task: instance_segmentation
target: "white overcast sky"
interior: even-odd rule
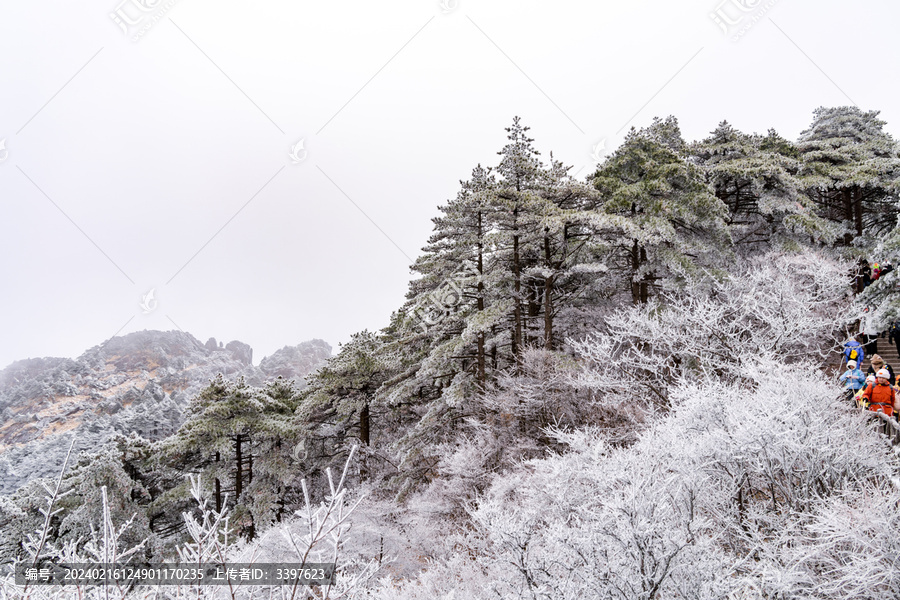
[[[495,165],[513,115],[521,116],[546,159],[551,151],[582,178],[592,166],[591,150],[603,139],[607,150],[617,147],[629,126],[646,126],[654,116],[676,115],[687,140],[702,139],[724,118],[748,133],[774,129],[791,140],[809,125],[815,107],[853,104],[881,111],[893,136],[900,137],[897,26],[900,4],[822,0],[515,1],[433,0],[378,2],[255,0],[50,0],[19,2],[0,0],[0,176],[0,365],[35,356],[74,356],[118,333],[179,327],[201,339],[242,340],[254,348],[254,362],[285,345],[320,336],[335,346],[358,330],[382,328],[404,299],[410,264],[431,233],[431,219],[476,164]],[[144,313],[140,300],[154,289],[154,310]]]

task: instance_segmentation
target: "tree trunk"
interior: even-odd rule
[[[865,288],[865,279],[864,274],[869,267],[868,262],[864,259],[859,259],[858,267],[855,279],[855,293],[862,293]],[[858,325],[853,326],[858,330]]]
[[[275,520],[280,523],[282,519],[282,515],[284,514],[286,504],[284,496],[285,491],[283,486],[279,485],[278,488],[277,495],[278,499],[276,503],[277,508],[275,512]]]
[[[360,442],[368,446],[370,443],[370,421],[369,404],[366,402],[360,412],[359,422],[360,430]]]
[[[217,513],[221,512],[222,508],[221,484],[220,480],[217,476],[215,479],[215,499],[216,511]],[[220,462],[220,453],[217,451],[215,454],[215,461],[216,463]]]
[[[477,217],[478,219],[478,259],[477,267],[479,275],[479,279],[477,287],[477,301],[476,307],[480,314],[485,309],[484,300],[483,267],[483,216],[480,210]],[[483,391],[485,384],[485,336],[483,331],[478,333],[477,338],[477,373],[476,378],[479,389]]]
[[[555,277],[554,275],[545,276],[544,287],[544,348],[549,351],[553,349],[553,316],[552,293]],[[544,244],[545,262],[546,268],[550,269],[553,267],[551,259],[550,242],[547,229],[545,229]]]
[[[248,542],[255,538],[255,524],[252,513],[248,512],[248,515],[250,523],[245,530],[245,538]]]
[[[850,190],[846,188],[841,190],[841,196],[844,208],[844,217],[846,221],[853,222],[855,223],[855,213]],[[851,232],[847,232],[844,237],[845,245],[850,246],[853,240],[853,235]]]
[[[633,304],[636,305],[640,304],[641,300],[641,295],[640,284],[637,280],[637,276],[640,266],[640,248],[636,239],[634,239],[631,251],[631,262],[632,272],[631,283]]]
[[[512,344],[512,351],[515,362],[518,366],[522,340],[522,321],[521,298],[521,282],[518,227],[518,206],[513,210],[514,220],[513,251],[514,296],[514,328]]]
[[[649,299],[649,275],[646,275],[641,282],[641,286],[640,295],[641,303],[646,303]],[[647,256],[645,248],[641,247],[640,254],[640,259],[641,265],[646,264],[647,260]]]
[[[237,434],[234,439],[235,447],[235,461],[236,465],[235,484],[235,501],[237,502],[241,495],[243,486],[242,475],[242,450],[243,434]]]
[[[540,288],[541,285],[537,279],[532,278],[527,286],[527,310],[523,325],[523,346],[527,345],[530,341],[530,337],[529,331],[536,328],[534,324],[541,314],[544,294]]]

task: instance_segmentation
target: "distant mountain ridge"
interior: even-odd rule
[[[179,331],[151,331],[146,330],[113,338],[88,350],[76,359],[60,358],[34,358],[17,361],[0,371],[0,494],[10,493],[32,478],[58,475],[72,437],[76,438],[74,453],[99,446],[116,433],[128,434],[134,432],[152,441],[172,434],[185,419],[184,411],[190,400],[219,373],[230,379],[243,376],[250,385],[259,385],[278,376],[296,380],[299,389],[305,386],[304,376],[314,371],[331,356],[331,346],[322,340],[316,339],[285,347],[262,360],[258,366],[252,365],[252,347],[238,340],[224,345],[211,338],[204,344],[190,334]]]

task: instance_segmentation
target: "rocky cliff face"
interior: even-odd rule
[[[331,346],[325,342],[317,339],[305,342],[296,346],[285,346],[270,356],[262,359],[258,367],[268,379],[273,379],[279,376],[286,378],[291,378],[295,377],[294,373],[312,373],[320,366],[324,364],[331,355]]]
[[[142,331],[115,338],[88,350],[77,359],[41,358],[17,361],[0,372],[0,494],[10,493],[31,478],[58,475],[68,446],[75,439],[74,453],[99,446],[116,433],[126,434],[133,432],[153,441],[172,434],[185,419],[184,411],[190,400],[219,372],[229,379],[242,376],[253,386],[279,376],[297,380],[299,388],[305,385],[304,376],[321,366],[331,354],[331,347],[321,339],[286,347],[262,360],[259,367],[252,366],[252,349],[242,342],[233,341],[223,346],[211,338],[205,345],[189,334],[181,332]]]

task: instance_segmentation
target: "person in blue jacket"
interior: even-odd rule
[[[848,369],[840,377],[840,381],[844,384],[846,393],[848,399],[852,399],[856,392],[864,387],[866,380],[866,376],[857,366],[857,362],[853,360],[849,360],[847,364]]]
[[[854,338],[850,338],[844,345],[843,358],[844,361],[854,360],[859,366],[863,363],[865,355],[865,351],[862,344]]]

